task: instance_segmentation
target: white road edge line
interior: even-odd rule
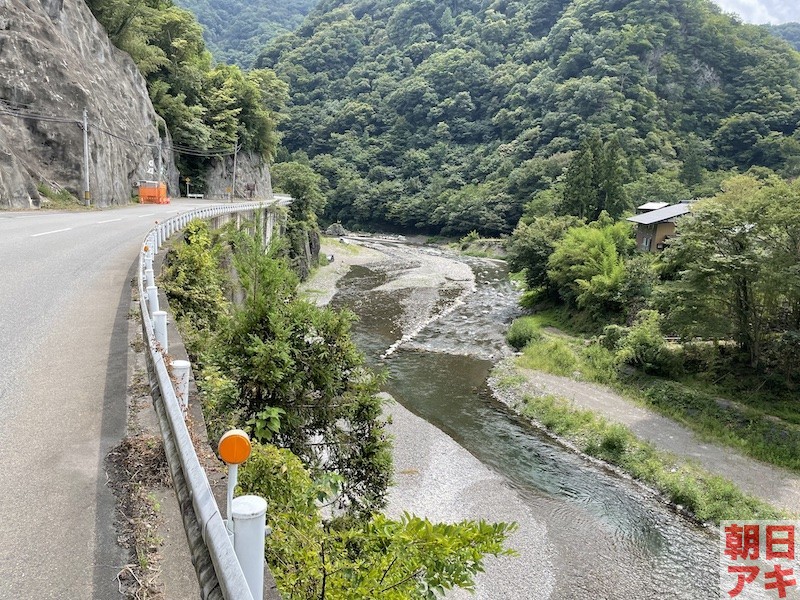
[[[148,214],[138,215],[137,218],[141,218],[155,215],[155,213],[146,213]]]
[[[116,219],[112,219],[100,221],[97,222],[97,224],[101,224],[113,222],[117,222],[123,220],[122,218],[118,218]]]
[[[40,233],[31,235],[31,237],[37,237],[56,233],[68,231],[72,229],[71,227],[67,228],[56,230]]]

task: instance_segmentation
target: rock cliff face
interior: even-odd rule
[[[237,158],[236,199],[271,200],[273,196],[270,171],[267,164],[260,156],[247,153],[240,153]],[[206,176],[207,196],[211,198],[227,198],[232,184],[233,159],[229,157],[218,161],[210,168]]]
[[[82,0],[0,0],[0,207],[26,207],[39,205],[38,183],[56,189],[64,188],[83,199],[83,110],[88,110],[89,130],[89,177],[92,202],[101,205],[128,203],[135,181],[155,178],[159,124],[164,132],[163,121],[156,115],[149,98],[145,81],[130,58],[113,46]],[[163,164],[172,193],[177,190],[177,174],[171,157],[163,153]]]

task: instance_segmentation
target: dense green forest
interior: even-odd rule
[[[296,32],[277,39],[259,58],[257,66],[272,68],[291,88],[282,128],[286,150],[300,160],[307,160],[328,181],[326,218],[367,227],[389,227],[443,234],[510,233],[526,210],[529,217],[557,212],[579,214],[563,204],[575,201],[565,196],[565,175],[576,160],[608,174],[594,180],[609,188],[615,214],[646,200],[678,201],[715,193],[730,170],[762,165],[789,177],[800,173],[797,125],[800,118],[800,55],[762,27],[740,24],[707,0],[637,1],[601,0],[474,1],[323,0]],[[596,203],[586,209],[596,216],[606,206]]]
[[[800,23],[793,22],[789,23],[785,23],[780,25],[767,26],[771,33],[784,39],[793,45],[795,49],[800,50]]]
[[[251,68],[259,54],[268,42],[279,35],[294,30],[313,7],[317,0],[294,0],[287,2],[272,0],[257,2],[250,0],[178,0],[177,4],[193,12],[203,27],[203,35],[209,49],[216,60],[221,63],[236,64],[243,68]]]
[[[209,155],[231,153],[238,142],[243,150],[262,155],[267,160],[274,155],[278,140],[276,128],[277,112],[282,108],[288,93],[287,86],[269,69],[245,71],[236,66],[214,63],[203,42],[200,25],[191,13],[174,5],[170,0],[146,0],[142,2],[130,3],[119,0],[87,0],[88,6],[105,28],[113,44],[129,53],[146,79],[152,103],[170,132],[179,168],[182,174],[191,176],[198,190],[203,190],[203,175],[208,167]]]

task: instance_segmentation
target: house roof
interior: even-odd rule
[[[676,204],[667,206],[663,208],[647,212],[627,218],[627,220],[635,223],[647,225],[667,221],[690,212],[690,206],[687,204]]]
[[[669,206],[669,202],[648,202],[637,207],[637,210],[644,211],[649,211],[661,209]]]

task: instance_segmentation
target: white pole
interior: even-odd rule
[[[159,132],[159,137],[157,146],[158,148],[158,161],[157,159],[158,176],[157,180],[159,185],[159,195],[158,197],[161,201],[160,192],[160,185],[162,181],[162,173],[163,169],[162,156],[162,140]]]
[[[254,600],[263,600],[264,572],[265,555],[264,551],[267,502],[262,497],[248,495],[235,498],[233,502],[234,549]]]
[[[236,193],[237,167],[237,159],[239,147],[238,144],[238,135],[235,141],[234,151],[233,166],[232,182],[231,193],[231,197],[230,201],[232,202],[235,197]]]
[[[88,120],[88,110],[84,108],[83,117],[83,122],[84,166],[84,201],[86,206],[91,205],[91,199],[89,179],[89,148],[88,129],[89,125]]]
[[[159,311],[158,288],[155,286],[148,286],[146,290],[148,297],[148,305],[152,316],[155,312]]]
[[[167,314],[165,311],[157,310],[152,313],[153,317],[154,329],[156,340],[165,352],[168,352]]]
[[[189,383],[191,362],[184,360],[173,360],[172,365],[173,375],[176,381],[176,394],[181,406],[185,416],[188,410],[189,392]]]
[[[226,524],[232,542],[233,538],[234,529],[232,517],[233,503],[233,497],[238,478],[238,464],[229,464],[228,467],[227,494],[227,520]]]
[[[147,287],[155,286],[154,277],[154,272],[152,268],[153,267],[150,267],[145,269],[146,286]]]

